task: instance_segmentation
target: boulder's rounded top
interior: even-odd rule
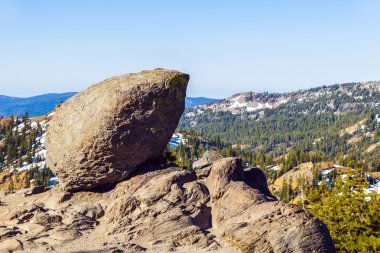
[[[143,80],[148,83],[153,82],[155,82],[165,80],[169,82],[172,81],[177,78],[182,78],[187,81],[189,81],[190,76],[189,75],[176,70],[165,69],[161,68],[155,68],[157,69],[149,70],[145,70],[138,72],[134,73],[130,73],[112,77],[104,81],[111,80],[117,80],[117,79],[125,81],[130,79],[135,80]]]

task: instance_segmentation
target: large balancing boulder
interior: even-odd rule
[[[47,155],[46,160],[48,165],[59,178],[61,183],[66,191],[72,192],[91,189],[104,184],[123,180],[136,170],[136,166],[164,150],[178,124],[180,117],[184,110],[187,84],[190,76],[174,70],[156,69],[151,71],[146,71],[109,78],[91,87],[71,98],[61,105],[52,119],[48,128],[46,142]]]

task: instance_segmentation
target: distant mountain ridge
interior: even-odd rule
[[[13,115],[22,116],[27,112],[31,116],[38,116],[43,115],[53,110],[58,103],[66,101],[69,98],[76,94],[75,92],[67,92],[69,93],[56,94],[58,93],[53,93],[36,96],[26,98],[22,98],[5,96],[0,96],[0,116],[9,116]]]
[[[0,95],[0,117],[4,115],[4,117],[13,115],[22,116],[27,112],[31,117],[44,115],[48,113],[53,110],[58,103],[65,101],[76,94],[76,92],[60,93],[53,93],[36,96],[25,98],[12,97]],[[189,108],[216,102],[220,100],[210,98],[202,97],[190,98],[192,97],[187,97],[185,103],[185,107]]]
[[[237,94],[218,102],[186,109],[182,117],[178,129],[183,132],[188,132],[192,131],[206,139],[227,145],[260,150],[265,154],[270,154],[277,157],[287,154],[290,148],[295,148],[304,152],[313,152],[329,155],[330,159],[337,155],[351,155],[374,162],[371,166],[380,170],[380,158],[379,154],[380,142],[380,82],[376,81],[361,82],[338,84],[285,93],[266,93],[246,92]]]
[[[211,103],[200,105],[186,111],[186,116],[190,118],[201,115],[206,111],[213,112],[228,112],[237,115],[244,115],[262,111],[269,109],[274,109],[286,105],[291,108],[298,107],[303,104],[314,102],[306,107],[304,112],[322,112],[328,110],[339,113],[356,110],[360,107],[379,106],[380,88],[380,81],[370,81],[368,82],[348,83],[325,86],[292,92],[279,93],[257,92],[244,92],[233,95],[230,97]]]
[[[215,99],[203,97],[194,97],[196,98],[187,97],[185,102],[185,106],[186,108],[190,108],[198,106],[203,105],[214,103],[220,101],[220,99]]]

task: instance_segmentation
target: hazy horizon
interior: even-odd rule
[[[258,92],[281,93],[285,93],[296,92],[301,90],[305,90],[315,88],[321,87],[325,85],[327,86],[331,86],[336,84],[340,85],[346,83],[334,83],[330,84],[326,84],[299,89],[295,90],[281,91],[267,91],[265,90],[261,91],[249,90],[239,91],[228,95],[224,97],[216,97],[200,95],[201,96],[192,96],[188,94],[187,93],[187,97],[196,98],[206,98],[219,99],[223,99],[232,96],[236,94],[248,92]],[[15,96],[4,94],[0,94],[0,96],[14,97],[17,98],[27,98],[44,95],[53,94],[75,93],[79,93],[83,90],[79,90],[77,91],[73,91],[53,92],[49,92],[37,94],[29,96]],[[366,82],[370,82],[374,81],[378,82],[378,80],[367,80],[365,81],[359,81],[349,82],[347,83]]]
[[[78,92],[111,76],[160,67],[176,69],[191,74],[188,92],[189,97],[224,98],[236,93],[250,91],[286,92],[339,83],[380,80],[379,65],[380,51],[377,46],[380,36],[380,2],[373,0],[335,2],[329,1],[233,1],[218,1],[216,5],[210,1],[179,2],[172,0],[160,1],[75,1],[71,0],[59,2],[47,1],[5,0],[0,2],[0,28],[2,32],[0,43],[0,95],[26,97],[50,93]]]

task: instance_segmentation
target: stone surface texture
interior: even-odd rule
[[[212,163],[218,160],[224,158],[215,151],[211,150],[207,150],[199,160],[195,161],[192,165],[192,167],[196,174],[199,179],[200,179],[204,178],[208,176],[211,168]]]
[[[8,194],[1,197],[4,205],[0,207],[0,250],[11,249],[18,249],[24,252],[175,252],[218,252],[222,253],[255,252],[336,252],[328,231],[323,223],[297,207],[280,202],[266,194],[265,184],[256,182],[264,178],[255,169],[249,177],[243,170],[241,161],[236,158],[224,158],[212,163],[209,177],[199,180],[193,170],[188,171],[181,168],[167,168],[141,167],[130,179],[118,183],[115,188],[105,192],[76,192],[68,196],[59,186],[42,193],[25,197],[21,194]],[[255,181],[256,185],[247,183],[247,179]]]
[[[166,146],[178,124],[179,119],[184,110],[187,84],[190,76],[173,70],[157,69],[150,71],[144,71],[110,78],[89,88],[66,101],[56,112],[49,126],[46,139],[47,155],[46,160],[49,166],[59,178],[65,190],[71,192],[90,189],[107,183],[120,181],[127,177],[135,170],[136,166],[144,162],[149,158],[160,153]]]

